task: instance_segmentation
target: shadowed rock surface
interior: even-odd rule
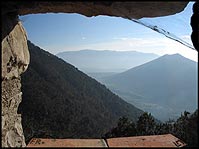
[[[118,16],[126,18],[133,18],[152,17],[170,15],[183,11],[188,2],[157,2],[138,2],[130,1],[122,2],[106,1],[108,2],[104,1],[101,2],[97,1],[92,2],[88,1],[86,2],[82,2],[74,1],[76,2],[68,1],[60,1],[52,2],[35,0],[35,1],[17,1],[4,2],[2,3],[3,7],[3,13],[7,13],[12,11],[17,11],[19,15],[22,15],[38,13],[45,13],[52,12],[57,13],[61,12],[66,13],[77,13],[82,14],[89,17],[93,16],[102,15],[114,16]]]

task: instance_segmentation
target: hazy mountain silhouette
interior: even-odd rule
[[[91,73],[92,72],[96,73],[101,72],[99,73],[110,72],[121,72],[129,69],[136,66],[143,64],[152,60],[160,56],[157,55],[152,53],[145,53],[134,51],[114,51],[106,50],[102,51],[92,50],[81,50],[79,51],[70,51],[58,53],[57,56],[77,67],[79,69],[87,73]]]
[[[197,78],[198,74],[197,69],[197,63],[178,54],[174,54],[172,55],[165,55],[149,62],[131,69],[122,73],[106,77],[101,81],[105,84],[114,92],[127,101],[147,111],[152,113],[155,117],[161,120],[168,120],[169,117],[172,118],[179,116],[181,112],[185,110],[190,111],[194,111],[197,107],[197,97],[198,93],[197,90],[197,85],[198,80]]]
[[[126,102],[112,92],[103,85],[85,74],[63,60],[39,48],[28,41],[28,45],[31,57],[28,69],[22,76],[22,83],[23,99],[20,104],[18,112],[22,114],[22,122],[24,134],[27,142],[33,137],[67,138],[99,138],[112,127],[116,125],[118,118],[125,115],[134,121],[143,113],[143,111]]]

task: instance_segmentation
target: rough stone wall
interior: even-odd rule
[[[18,106],[22,99],[21,84],[21,79],[20,75],[27,69],[29,62],[29,53],[27,43],[27,38],[26,33],[23,28],[21,23],[18,20],[16,14],[11,13],[3,16],[4,22],[2,33],[2,60],[2,117],[2,147],[22,147],[26,146],[21,123],[21,115],[17,114]]]
[[[19,78],[11,79],[2,82],[2,146],[5,147],[24,147],[25,145],[25,140],[21,123],[21,115],[17,114],[17,112],[18,106],[22,99],[21,85],[21,81],[20,76]]]

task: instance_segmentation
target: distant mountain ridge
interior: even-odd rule
[[[143,112],[143,111],[126,102],[106,88],[106,87],[98,82],[77,69],[77,68],[67,63],[61,59],[41,49],[28,41],[28,46],[31,58],[29,66],[26,72],[22,76],[22,83],[23,99],[19,106],[19,110],[18,112],[22,114],[22,122],[24,135],[27,143],[32,137],[55,138],[100,138],[103,134],[116,125],[118,119],[122,116],[126,116],[135,121]]]
[[[102,82],[114,92],[127,101],[137,106],[142,109],[152,113],[155,117],[161,120],[172,118],[179,116],[181,111],[182,112],[185,110],[190,111],[194,111],[197,107],[197,94],[198,96],[197,87],[198,83],[197,76],[198,76],[197,69],[197,63],[178,54],[171,55],[165,55],[158,58],[149,62],[133,68],[127,71],[107,77],[103,78]]]
[[[90,50],[86,49],[88,50],[73,51],[69,51],[58,53],[57,56],[77,67],[81,70],[87,73],[106,72],[121,72],[131,68],[147,62],[159,57],[158,55],[151,53],[145,53],[134,51],[121,51],[101,50]]]

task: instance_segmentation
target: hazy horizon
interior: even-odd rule
[[[70,50],[72,51],[68,50],[70,51],[65,51],[59,52],[54,55],[56,55],[60,53],[69,52],[74,52],[87,51],[94,51],[99,52],[97,51],[101,52],[105,51],[114,52],[134,52],[145,53],[150,54],[154,54],[156,53],[149,52],[145,52],[133,50],[125,50],[123,51],[111,50],[106,49],[108,50],[102,50],[88,49],[83,49],[81,50]],[[161,55],[155,54],[159,56]]]

